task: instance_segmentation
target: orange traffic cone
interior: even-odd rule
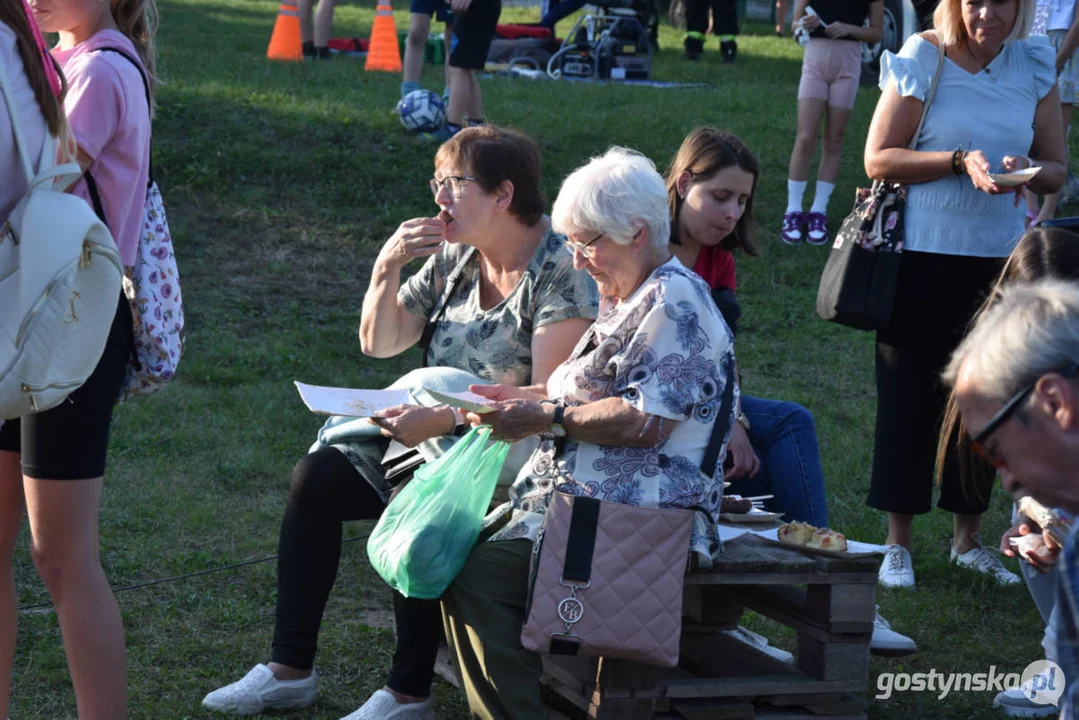
[[[267,58],[272,60],[303,61],[302,46],[297,0],[282,0],[267,52]]]
[[[365,66],[366,71],[377,70],[393,72],[402,72],[402,64],[396,29],[389,0],[378,3]]]

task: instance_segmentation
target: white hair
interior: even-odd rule
[[[1058,371],[1079,360],[1079,282],[1054,279],[1046,279],[1031,283],[1011,283],[1004,286],[996,303],[982,315],[955,351],[943,375],[946,384],[953,387],[961,369],[974,380],[978,394],[988,399],[1002,401],[1046,373]]]
[[[651,160],[637,151],[620,147],[612,147],[605,153],[573,171],[563,182],[551,214],[554,229],[562,234],[579,233],[603,233],[619,244],[628,245],[642,227],[647,228],[650,242],[654,247],[665,247],[669,244],[670,232],[669,200],[664,181]]]

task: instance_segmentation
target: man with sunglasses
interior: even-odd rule
[[[1043,503],[1073,513],[1079,512],[1079,283],[1059,280],[1044,280],[1037,283],[1005,286],[997,303],[982,316],[956,350],[943,376],[946,383],[955,387],[956,398],[975,451],[996,467],[1005,489],[1018,498],[1028,494]],[[1064,672],[1066,682],[1059,717],[1071,720],[1074,699],[1079,689],[1079,525],[1073,525],[1058,563],[1059,573],[1055,614],[1056,662]]]

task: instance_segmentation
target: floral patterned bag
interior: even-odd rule
[[[131,305],[134,337],[134,351],[118,402],[122,402],[136,394],[150,394],[162,388],[175,374],[184,344],[184,316],[177,264],[160,191],[153,177],[153,168],[151,162],[145,202],[145,218],[134,267],[126,267],[122,287]],[[116,48],[105,47],[98,50],[117,53],[135,66],[142,78],[148,107],[152,107],[148,80],[141,65],[126,52]],[[95,210],[104,222],[104,210],[92,175],[88,171],[85,176]]]
[[[837,235],[822,274],[816,304],[817,313],[823,319],[861,330],[880,330],[890,325],[900,267],[900,257],[903,249],[904,223],[907,188],[901,184],[877,181],[869,188],[858,188],[854,208],[844,221]],[[915,150],[929,108],[936,93],[944,58],[944,45],[939,42],[937,67],[919,122],[908,147]]]

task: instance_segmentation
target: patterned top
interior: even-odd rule
[[[549,230],[537,247],[531,260],[514,290],[498,305],[484,312],[480,305],[479,255],[474,254],[434,331],[428,353],[428,365],[451,367],[469,371],[494,383],[504,383],[521,386],[532,382],[532,335],[539,327],[572,318],[594,319],[597,315],[598,293],[595,283],[588,274],[573,268],[573,258],[562,236]],[[398,299],[411,314],[429,318],[444,289],[447,277],[460,262],[468,246],[446,243],[440,253],[430,257],[421,269],[400,288]]]
[[[1059,702],[1061,720],[1071,720],[1074,716],[1075,702],[1079,695],[1079,523],[1074,523],[1069,533],[1058,562],[1059,572],[1056,601],[1057,609],[1050,618],[1055,621],[1056,655],[1054,659],[1064,674],[1064,693]]]
[[[919,151],[948,151],[978,149],[984,153],[994,173],[1000,171],[1003,157],[1029,155],[1034,136],[1033,123],[1038,102],[1048,94],[1056,81],[1055,54],[1043,38],[1009,42],[984,71],[972,75],[945,57],[936,94],[926,114],[925,123],[915,149]],[[933,253],[980,257],[1006,257],[1024,231],[1022,207],[1016,208],[1013,194],[990,195],[974,188],[968,177],[956,177],[950,174],[937,180],[908,185],[903,249]],[[926,100],[938,62],[938,47],[916,34],[906,41],[898,55],[887,51],[881,56],[880,89],[894,83],[899,96]]]
[[[728,382],[734,382],[733,336],[712,301],[708,285],[674,258],[658,268],[627,300],[615,303],[605,298],[597,321],[581,340],[568,360],[556,369],[547,383],[548,395],[571,407],[618,396],[659,423],[668,418],[679,423],[664,442],[652,447],[605,446],[565,439],[563,453],[557,457],[553,438],[544,438],[510,489],[510,500],[488,515],[487,526],[509,519],[505,527],[492,535],[491,540],[523,538],[535,539],[553,490],[645,507],[703,507],[717,517],[722,493],[722,463],[734,418],[734,402],[727,417],[716,418]],[[704,480],[699,468],[715,422],[726,423],[722,446],[714,476]],[[717,548],[715,526],[697,513],[691,546],[707,560]]]

